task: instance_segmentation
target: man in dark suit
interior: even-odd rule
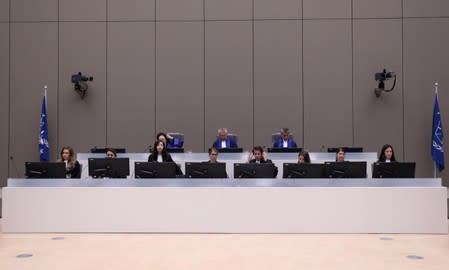
[[[261,146],[255,146],[253,149],[252,153],[248,156],[248,162],[251,163],[259,163],[257,164],[266,163],[273,163],[272,160],[268,159],[266,153]],[[276,177],[278,173],[278,169],[277,166],[274,166],[274,176],[272,177]]]
[[[238,146],[236,142],[228,136],[228,130],[225,128],[220,128],[218,131],[218,137],[215,142],[214,142],[212,147],[219,149],[226,148],[238,148]]]
[[[273,148],[297,148],[297,145],[295,141],[291,138],[290,137],[290,133],[288,128],[282,128],[281,131],[281,137],[274,142],[273,144]]]

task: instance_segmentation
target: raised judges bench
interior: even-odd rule
[[[217,159],[221,162],[226,162],[226,168],[228,176],[232,179],[234,170],[233,163],[243,163],[247,162],[249,152],[244,152],[242,153],[220,153]],[[185,173],[185,162],[201,162],[209,160],[208,153],[172,153],[171,155],[175,162],[179,164],[183,172]],[[278,173],[277,178],[280,179],[283,175],[283,163],[297,162],[298,157],[298,153],[268,153],[268,158],[272,160],[274,164],[278,167]],[[346,153],[346,160],[351,161],[367,161],[367,177],[371,177],[372,165],[377,159],[377,152],[362,152],[360,153]],[[105,157],[105,154],[80,153],[76,156],[82,167],[82,171],[81,178],[88,178],[88,158],[98,158]],[[120,154],[119,152],[118,157],[126,157],[130,159],[130,174],[129,178],[134,178],[134,162],[139,161],[147,161],[150,153],[128,153]],[[317,163],[323,163],[326,161],[335,161],[335,153],[319,152],[309,152],[312,162]]]
[[[3,232],[117,232],[190,233],[442,233],[447,234],[447,189],[441,185],[441,179],[97,179],[8,179],[8,186],[2,189],[3,203]]]

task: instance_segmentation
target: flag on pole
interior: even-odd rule
[[[42,99],[41,115],[40,122],[39,143],[40,161],[49,161],[50,159],[49,147],[48,140],[48,128],[47,117],[47,113],[46,106],[47,108],[46,99],[46,85],[45,87],[45,93]]]
[[[436,89],[435,94],[434,109],[433,114],[432,137],[432,141],[431,152],[432,158],[435,162],[435,166],[441,172],[444,168],[444,160],[443,137],[444,139],[443,133],[443,129],[441,121],[441,117],[439,108],[438,95],[437,88]]]

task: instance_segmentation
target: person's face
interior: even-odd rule
[[[227,132],[223,131],[222,130],[219,134],[219,138],[222,140],[226,140],[227,138]]]
[[[106,156],[106,157],[111,158],[115,158],[116,157],[114,153],[111,151],[107,151]]]
[[[345,157],[345,153],[343,151],[339,151],[337,154],[337,159],[336,157],[337,162],[339,162],[344,161]]]
[[[384,150],[384,154],[386,159],[389,160],[392,158],[393,152],[392,148],[390,147],[389,147]]]
[[[304,155],[299,155],[298,159],[298,163],[305,163],[305,159]]]
[[[161,135],[158,137],[158,140],[164,142],[166,145],[167,142],[165,136]]]
[[[210,162],[214,162],[213,163],[217,162],[218,153],[215,151],[211,151],[210,156]]]
[[[164,147],[163,141],[162,143],[161,141],[159,142],[158,143],[156,147],[157,152],[160,153],[163,151]]]
[[[69,160],[70,158],[70,153],[68,149],[64,149],[62,152],[62,159],[65,160]]]
[[[283,140],[288,140],[289,136],[289,133],[287,132],[282,132],[281,135]]]
[[[258,150],[255,150],[254,153],[254,157],[257,161],[261,161],[263,157],[262,152]]]

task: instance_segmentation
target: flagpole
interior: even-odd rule
[[[436,82],[434,83],[435,89],[435,94],[438,99],[438,82]],[[434,178],[437,178],[437,174],[436,163],[434,162],[433,161],[434,165]]]
[[[47,104],[47,85],[44,85],[44,94],[46,102]]]

